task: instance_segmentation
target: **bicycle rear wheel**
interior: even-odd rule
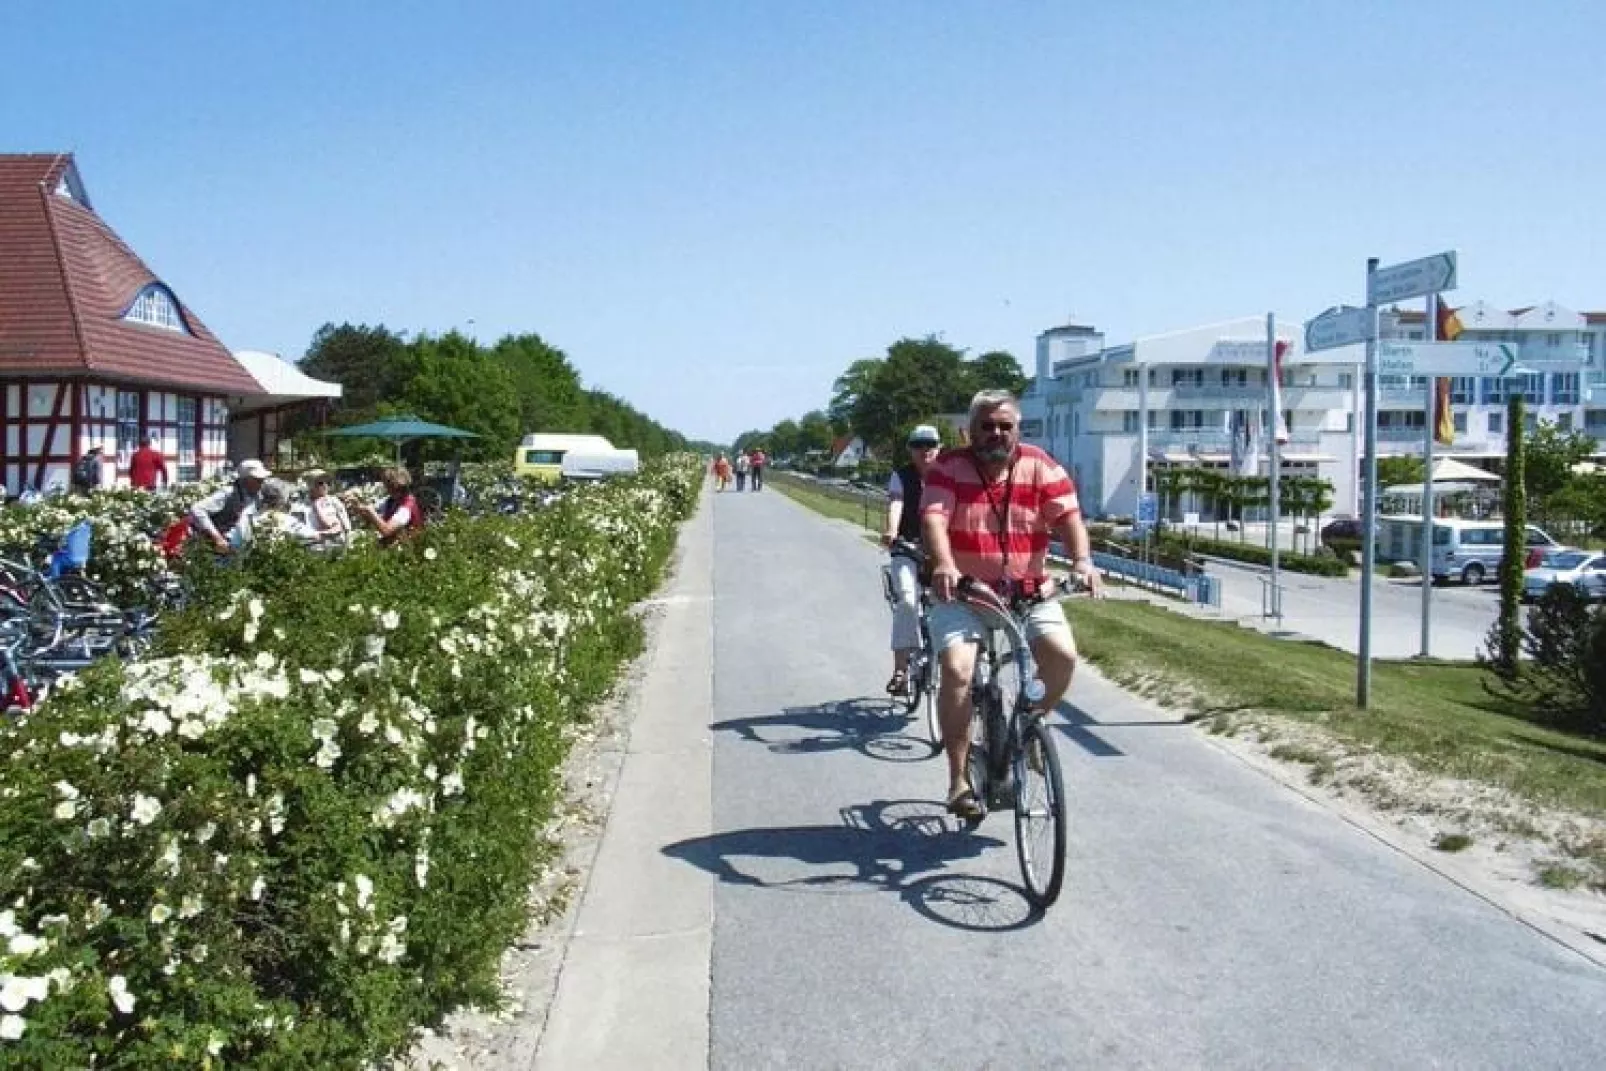
[[[1018,855],[1028,896],[1040,909],[1052,905],[1060,894],[1065,872],[1067,843],[1067,813],[1060,762],[1051,735],[1040,721],[1034,719],[1021,730],[1021,750],[1014,759],[1016,777],[1015,826]]]

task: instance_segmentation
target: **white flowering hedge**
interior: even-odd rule
[[[497,960],[526,922],[526,885],[543,848],[538,833],[551,814],[568,727],[580,722],[642,640],[629,606],[652,591],[702,479],[699,463],[685,457],[650,466],[641,476],[582,488],[546,510],[509,517],[453,517],[394,550],[362,549],[329,559],[270,542],[230,569],[197,563],[193,609],[170,622],[154,659],[136,665],[100,664],[33,713],[0,729],[0,1067],[363,1067],[404,1050],[418,1027],[465,1003],[495,1003]]]

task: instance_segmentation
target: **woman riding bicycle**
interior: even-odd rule
[[[919,425],[912,430],[907,440],[909,462],[892,472],[887,488],[888,509],[881,544],[890,548],[897,539],[916,546],[921,542],[920,507],[925,474],[937,457],[940,441],[937,430],[931,425]],[[894,596],[891,638],[895,669],[885,689],[894,697],[906,691],[909,660],[912,652],[920,646],[919,623],[920,564],[908,555],[894,553],[891,563]]]

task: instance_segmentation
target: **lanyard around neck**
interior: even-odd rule
[[[1009,562],[1009,522],[1017,457],[1012,454],[1006,479],[1002,507],[993,495],[992,487],[974,452],[969,450],[969,457],[981,483],[991,511],[999,525],[997,537],[1004,573],[1007,579]]]

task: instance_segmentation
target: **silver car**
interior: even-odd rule
[[[1525,570],[1522,594],[1525,601],[1537,600],[1556,584],[1570,584],[1586,599],[1606,599],[1606,556],[1579,550],[1563,550],[1550,553],[1542,559],[1539,566]]]

